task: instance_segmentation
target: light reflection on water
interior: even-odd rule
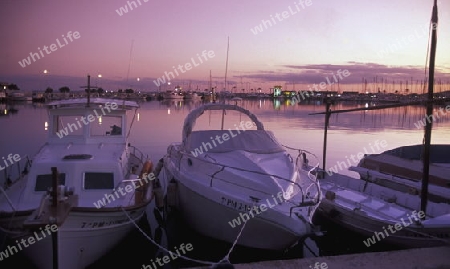
[[[327,168],[343,162],[354,165],[351,156],[360,153],[377,153],[404,145],[421,144],[423,137],[423,128],[417,129],[415,123],[424,118],[425,108],[420,106],[410,106],[373,111],[363,111],[339,114],[333,114],[330,118],[330,124],[328,129],[327,152]],[[319,162],[322,167],[324,125],[325,115],[308,115],[312,113],[324,112],[325,106],[319,102],[297,105],[292,105],[287,101],[268,100],[257,100],[227,101],[232,104],[236,103],[249,110],[258,117],[267,130],[271,130],[282,144],[292,147],[304,149],[317,155]],[[185,117],[193,109],[201,105],[201,102],[165,101],[151,101],[141,103],[136,115],[129,138],[130,143],[150,155],[154,162],[163,157],[169,144],[181,141],[182,128]],[[0,159],[10,154],[16,154],[33,156],[46,141],[48,121],[48,115],[44,106],[40,104],[22,103],[24,104],[0,104]],[[433,124],[432,143],[448,143],[448,135],[450,131],[450,115],[445,115]],[[195,129],[212,128],[221,128],[222,111],[208,111],[197,121]],[[225,115],[224,129],[233,128],[242,121],[248,120],[245,116],[232,112]],[[331,110],[347,109],[366,106],[366,103],[347,103],[343,102],[332,106]],[[340,172],[357,177],[355,173],[344,170]],[[4,177],[3,170],[0,174],[0,184],[3,184]],[[131,124],[134,114],[130,113],[128,120]]]

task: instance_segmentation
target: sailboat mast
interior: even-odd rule
[[[225,77],[225,90],[227,90],[227,76],[228,62],[229,46],[229,38],[228,36],[227,52],[226,62]]]
[[[432,30],[431,35],[431,44],[429,66],[429,75],[427,108],[426,110],[427,118],[431,118],[433,113],[433,99],[434,81],[435,63],[435,59],[437,43],[437,31],[438,17],[437,0],[434,0],[434,4],[433,9],[431,23]],[[423,175],[421,193],[421,211],[426,212],[428,192],[429,171],[430,153],[431,133],[432,129],[432,121],[426,121],[425,130],[424,140],[423,155]]]
[[[90,94],[91,90],[90,87],[90,75],[88,74],[87,90],[87,107],[90,107]]]

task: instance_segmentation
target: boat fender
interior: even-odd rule
[[[178,202],[177,181],[173,178],[172,178],[169,183],[167,189],[167,205],[171,207],[177,208],[178,204]]]
[[[148,175],[153,169],[153,163],[149,160],[147,160],[143,165],[142,169],[139,175],[139,178],[142,179],[143,177]]]
[[[149,182],[148,180],[141,180],[145,177],[146,177],[152,172],[153,168],[153,163],[149,160],[147,160],[143,165],[142,169],[139,175],[140,182],[141,186],[137,187],[135,191],[135,204],[137,204],[141,203],[145,200]]]

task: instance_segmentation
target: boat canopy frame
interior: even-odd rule
[[[193,110],[189,113],[185,120],[183,125],[182,138],[182,143],[185,144],[193,129],[195,125],[197,119],[206,111],[211,110],[209,111],[216,110],[232,110],[240,112],[246,115],[256,124],[257,130],[264,130],[264,126],[262,122],[252,113],[248,110],[241,107],[237,105],[227,104],[207,104]]]

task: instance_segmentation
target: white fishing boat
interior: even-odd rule
[[[307,164],[306,151],[299,151],[297,158],[291,156],[275,138],[272,132],[265,130],[263,125],[252,113],[236,105],[216,104],[206,104],[192,111],[185,119],[181,143],[173,143],[168,148],[160,178],[168,186],[167,197],[168,203],[176,207],[190,227],[202,235],[231,243],[235,241],[242,228],[242,234],[237,240],[238,245],[254,248],[272,250],[282,250],[288,248],[313,232],[311,218],[321,198],[320,186],[314,175],[309,172],[314,168]],[[192,131],[197,119],[206,111],[222,111],[222,121],[226,112],[237,111],[247,116],[251,120],[246,123],[247,129],[224,129],[216,130],[204,130]],[[224,138],[222,143],[211,141],[218,137]],[[201,154],[202,146],[204,150]]]
[[[120,242],[134,227],[130,220],[139,221],[145,213],[145,209],[152,198],[152,183],[144,179],[144,173],[151,174],[152,164],[146,155],[127,143],[127,111],[138,108],[136,102],[119,100],[95,98],[52,101],[47,104],[49,111],[49,138],[33,159],[30,168],[23,173],[18,180],[8,183],[6,190],[0,188],[0,229],[12,239],[6,250],[9,255],[13,255],[15,251],[23,251],[38,268],[46,269],[51,268],[78,269],[85,268],[104,255]],[[26,246],[18,244],[23,240],[34,243]]]
[[[427,207],[424,218],[417,218],[420,211],[421,200],[419,196],[399,191],[370,182],[338,174],[334,174],[320,180],[322,190],[325,195],[316,213],[329,220],[348,229],[359,233],[370,238],[374,235],[380,241],[386,242],[403,247],[426,247],[441,246],[450,244],[450,207],[448,203],[437,203],[429,201]],[[389,230],[389,226],[396,227],[391,229],[395,232]]]

